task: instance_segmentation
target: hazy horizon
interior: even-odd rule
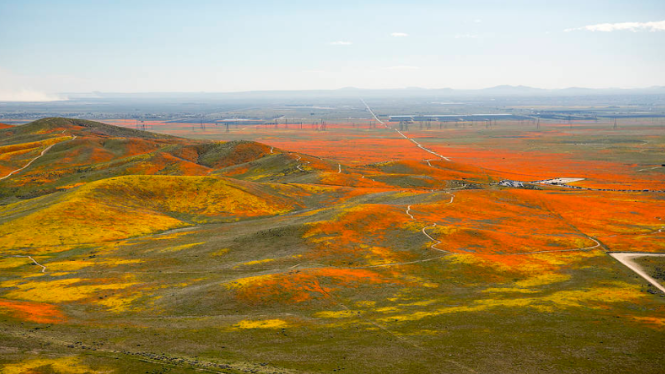
[[[0,7],[4,20],[0,27],[0,82],[0,101],[46,101],[57,99],[59,93],[104,92],[126,93],[197,92],[224,93],[258,91],[332,90],[347,87],[370,89],[426,88],[481,89],[502,85],[525,86],[547,89],[576,88],[643,88],[665,85],[665,76],[660,69],[665,62],[665,29],[665,2],[648,0],[634,2],[593,0],[580,4],[572,1],[548,2],[515,0],[499,4],[489,1],[417,1],[406,4],[397,1],[323,4],[300,1],[278,4],[258,0],[243,3],[198,1],[184,5],[174,1],[124,1],[92,3],[68,0],[56,3],[44,1],[3,2]]]

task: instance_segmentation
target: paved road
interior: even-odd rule
[[[640,265],[633,261],[635,258],[642,257],[650,256],[657,257],[665,257],[665,254],[643,253],[609,253],[610,257],[611,256],[632,270],[646,280],[655,287],[665,293],[665,287],[645,272]]]
[[[405,139],[409,140],[415,145],[421,149],[446,161],[451,161],[448,157],[443,156],[425,147],[415,140],[407,136],[397,129],[392,129],[395,131]],[[363,99],[360,99],[366,107],[375,120],[382,124],[386,128],[390,128],[387,124],[379,119]]]
[[[374,119],[385,127],[388,128],[388,125],[379,119],[371,109],[361,97],[361,101],[366,107],[370,113],[374,118]]]

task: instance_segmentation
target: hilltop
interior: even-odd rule
[[[54,117],[49,118],[44,118],[24,125],[12,126],[4,132],[4,136],[16,136],[27,135],[50,134],[61,132],[77,135],[91,135],[115,137],[153,139],[172,139],[172,136],[159,134],[104,124],[99,122],[77,119]]]
[[[214,142],[193,140],[124,128],[91,121],[60,118],[48,118],[0,131],[0,151],[5,151],[4,157],[0,158],[0,177],[33,160],[29,169],[20,172],[0,184],[0,201],[10,202],[14,198],[29,198],[51,193],[86,183],[115,176],[132,175],[223,176],[250,181],[292,183],[311,183],[335,186],[378,188],[443,188],[457,184],[463,180],[487,183],[487,176],[480,170],[450,162],[437,169],[422,165],[402,161],[395,163],[360,166],[343,166],[344,173],[339,172],[342,168],[341,163],[295,152],[286,151],[255,142],[245,141]],[[41,154],[47,147],[49,152]]]

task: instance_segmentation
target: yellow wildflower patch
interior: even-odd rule
[[[17,267],[25,265],[32,262],[29,258],[25,257],[6,257],[8,258],[4,258],[0,259],[0,269],[8,269]]]
[[[272,319],[268,320],[244,320],[233,326],[241,329],[276,329],[288,327],[288,323],[286,321],[279,319]]]
[[[123,295],[114,295],[95,302],[95,304],[103,305],[107,307],[109,311],[116,313],[124,312],[128,310],[131,303],[143,295],[138,293],[136,294],[127,296]]]
[[[356,306],[361,307],[373,307],[377,304],[376,303],[375,301],[359,301],[355,303]]]
[[[263,280],[269,279],[273,276],[270,274],[265,274],[267,275],[262,275],[237,279],[233,281],[224,284],[226,288],[231,289],[236,289],[245,287],[250,286]]]
[[[78,270],[87,267],[91,266],[95,264],[93,261],[77,260],[72,261],[64,261],[49,263],[46,264],[47,268],[50,272],[69,272]]]
[[[211,252],[211,256],[216,257],[222,256],[229,252],[229,249],[227,248],[222,248],[224,249],[220,249],[212,253]]]
[[[46,372],[60,374],[77,374],[98,373],[109,372],[106,370],[101,371],[93,370],[82,362],[82,360],[76,356],[66,356],[68,357],[56,358],[41,358],[23,361],[18,363],[10,364],[5,364],[1,370],[0,373],[5,374],[24,374],[42,372]]]
[[[199,242],[197,243],[193,243],[187,244],[171,247],[164,248],[159,251],[161,252],[175,252],[194,247],[206,243],[204,242]]]
[[[78,285],[85,280],[76,277],[71,279],[66,279],[47,281],[30,281],[23,283],[21,280],[17,281],[8,281],[0,283],[0,287],[14,287],[18,289],[10,291],[3,296],[7,298],[13,299],[55,303],[81,300],[89,298],[101,291],[123,289],[138,284],[130,282],[96,284],[92,285],[88,284]]]
[[[566,274],[550,273],[543,273],[545,274],[540,274],[521,281],[516,282],[515,284],[517,287],[524,288],[536,287],[551,284],[565,281],[570,279],[570,276]]]
[[[270,262],[275,261],[275,259],[267,258],[269,259],[265,259],[259,260],[251,261],[240,264],[240,265],[247,266],[253,265],[262,264]],[[237,266],[233,268],[237,268],[239,266]]]
[[[538,297],[500,299],[480,299],[466,305],[440,308],[430,311],[425,311],[386,317],[379,320],[383,322],[404,321],[414,321],[429,317],[453,313],[481,311],[499,307],[529,307],[542,312],[550,312],[556,309],[575,307],[603,308],[600,304],[625,302],[632,301],[644,297],[637,286],[630,285],[626,283],[617,282],[615,287],[601,287],[585,290],[564,291],[556,292],[550,295]],[[388,314],[394,310],[385,309]]]
[[[340,311],[324,311],[318,312],[314,314],[314,317],[321,318],[346,318],[357,317],[360,313],[359,311],[347,310],[342,310]]]

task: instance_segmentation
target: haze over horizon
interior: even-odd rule
[[[411,3],[367,1],[358,4],[348,1],[329,3],[295,1],[283,5],[257,0],[236,4],[232,2],[197,1],[186,5],[173,1],[143,1],[87,2],[68,0],[55,3],[46,1],[8,1],[0,4],[4,21],[0,26],[0,101],[45,101],[58,99],[57,92],[235,92],[242,91],[335,89],[346,87],[381,89],[406,87],[476,89],[508,84],[550,89],[572,87],[603,88],[638,88],[665,85],[665,50],[657,47],[665,44],[665,2],[650,0],[632,2],[591,0],[580,4],[569,0],[556,2],[512,0],[499,5],[491,1],[416,1]]]

